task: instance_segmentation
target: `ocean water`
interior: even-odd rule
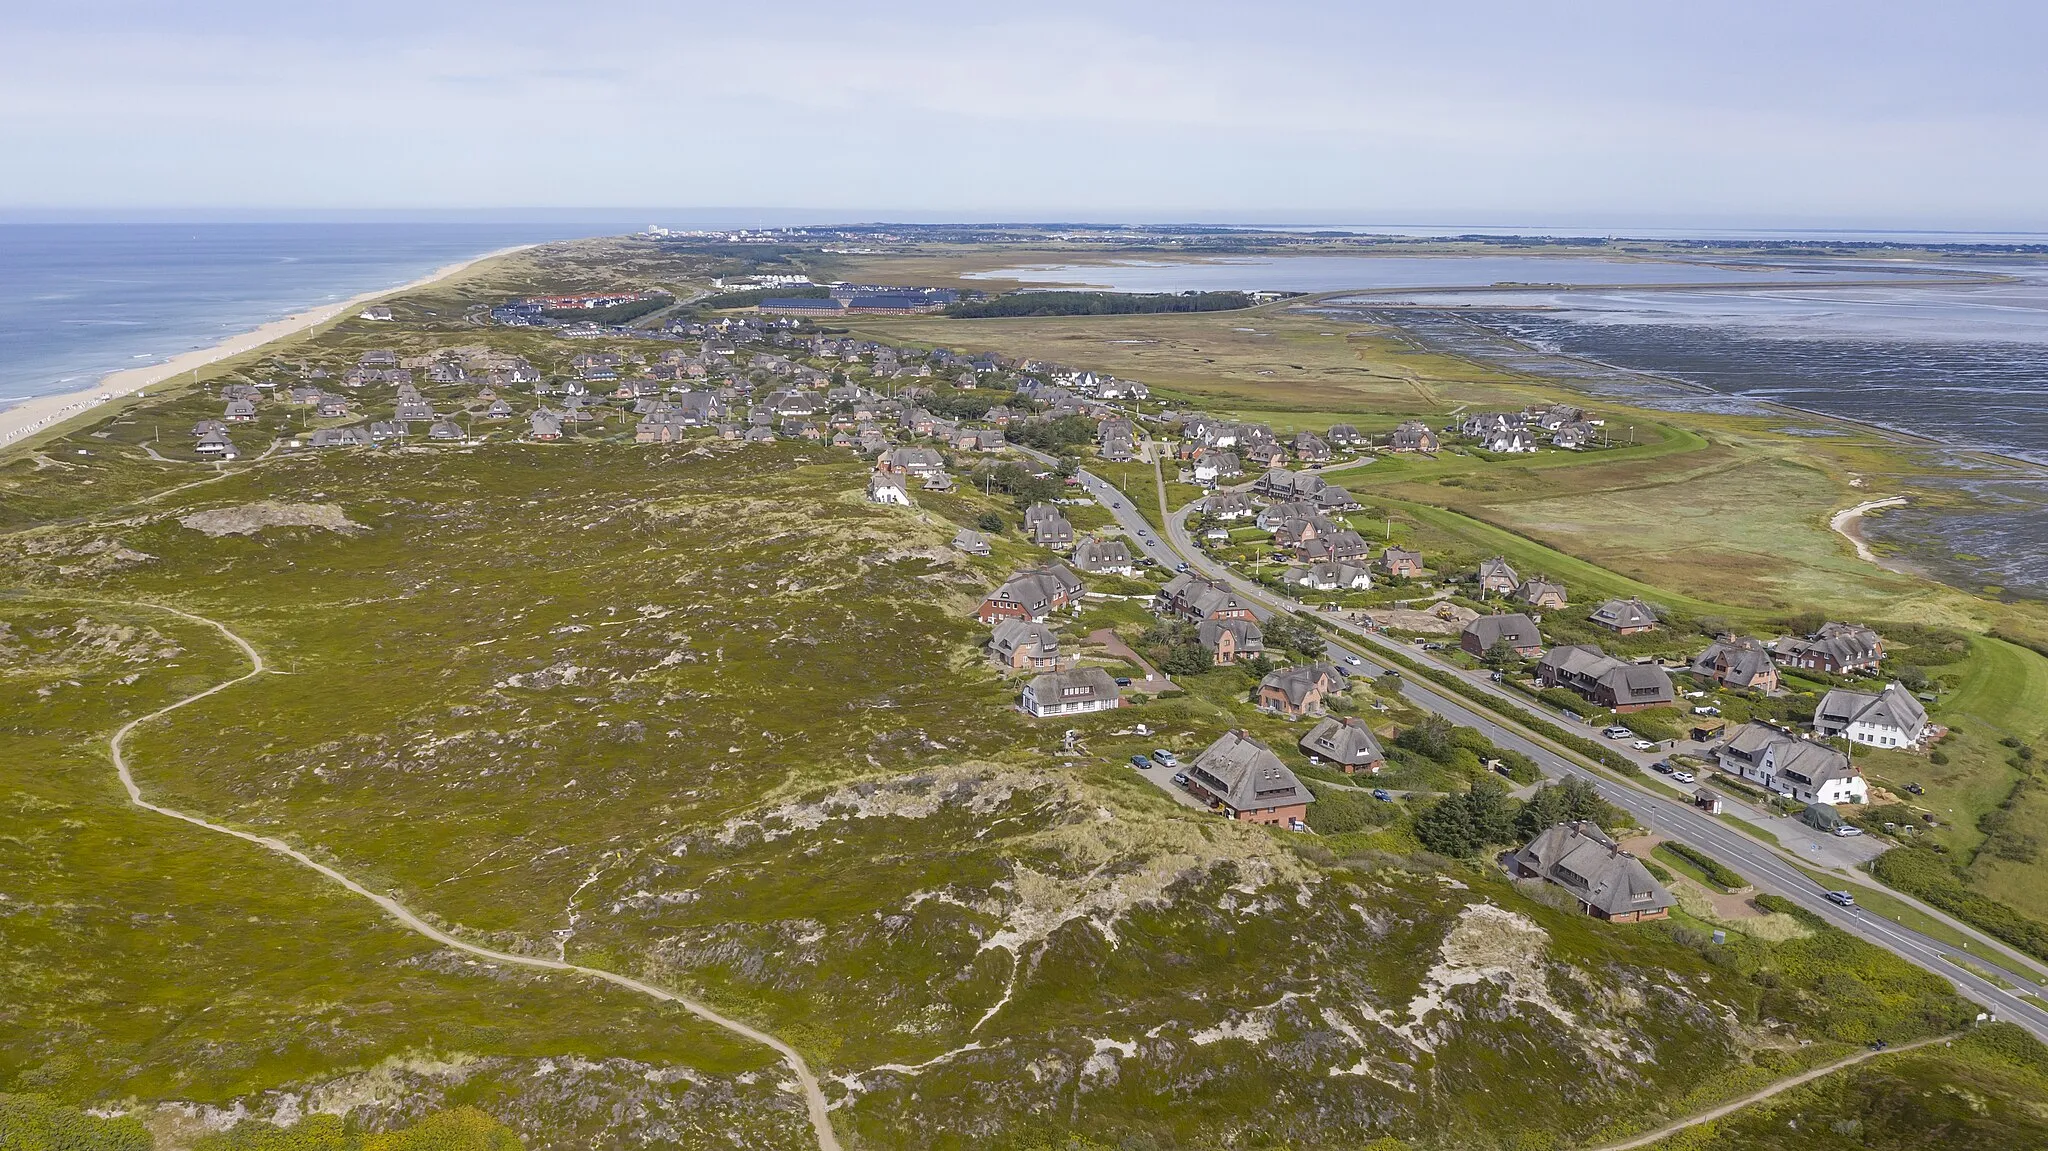
[[[0,406],[31,396],[82,389],[109,372],[158,362],[313,306],[404,283],[449,263],[507,246],[617,231],[619,228],[558,223],[0,224]]]
[[[1529,350],[1679,380],[1712,394],[1692,402],[1715,407],[1719,398],[1774,402],[1867,422],[1962,447],[1983,449],[2048,466],[2048,263],[1975,267],[2010,278],[1997,283],[1949,283],[1889,288],[1441,293],[1419,292],[1393,298],[1412,306],[1444,308],[1433,320],[1418,316],[1404,324],[1468,325],[1509,337]],[[1392,307],[1377,314],[1398,320]]]
[[[1416,291],[1320,308],[1321,314],[1395,325],[1428,346],[1510,370],[1556,380],[1590,394],[1662,409],[1784,415],[1779,404],[1864,422],[1927,438],[1927,452],[1956,469],[1939,504],[1890,509],[1865,521],[1865,532],[1920,569],[1964,588],[2048,598],[2048,425],[2048,263],[1972,267],[2007,274],[2006,281],[1886,288],[1464,292]],[[1995,468],[1961,450],[1983,450],[2035,465],[2032,469]],[[1815,435],[1827,429],[1788,418],[1789,429]]]

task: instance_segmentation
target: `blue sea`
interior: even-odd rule
[[[402,284],[449,263],[508,246],[622,231],[622,227],[565,223],[8,223],[0,224],[0,408],[26,397],[82,389],[109,372],[155,363],[320,304]]]

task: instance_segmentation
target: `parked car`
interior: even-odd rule
[[[1646,751],[1653,750],[1656,745],[1651,741],[1644,739],[1636,739],[1631,744],[1632,749],[1639,751]]]
[[[1691,784],[1696,782],[1696,777],[1692,772],[1674,770],[1672,773],[1672,779],[1676,782],[1684,784]]]
[[[1176,773],[1172,778],[1172,782],[1184,789],[1190,788],[1191,784],[1190,778],[1184,773]]]
[[[1151,762],[1145,755],[1134,755],[1130,758],[1130,762],[1133,767],[1141,770],[1151,766]]]
[[[1825,892],[1825,898],[1831,902],[1844,907],[1854,907],[1855,903],[1853,895],[1849,891],[1835,890]]]
[[[1634,734],[1632,730],[1624,726],[1612,725],[1603,730],[1603,735],[1610,740],[1621,740],[1633,738]]]
[[[1660,760],[1650,765],[1652,770],[1661,774],[1672,775],[1676,770],[1670,762]]]
[[[1177,756],[1169,750],[1163,749],[1155,749],[1151,755],[1151,760],[1162,767],[1171,768],[1176,768],[1178,764]]]
[[[1851,837],[1863,835],[1862,828],[1849,824],[1843,824],[1833,828],[1833,834],[1838,837]]]
[[[1691,710],[1692,714],[1711,717],[1719,717],[1722,713],[1718,707],[1711,705],[1694,706]]]
[[[1391,802],[1394,798],[1386,788],[1377,788],[1372,791],[1373,799],[1384,802]]]
[[[1130,687],[1132,684],[1132,678],[1127,676],[1114,677],[1115,684],[1119,687]]]
[[[1924,789],[1916,782],[1911,782],[1905,785],[1905,790],[1910,794],[1918,796],[1924,794]]]

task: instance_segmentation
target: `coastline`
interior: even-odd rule
[[[337,303],[323,305],[289,315],[209,346],[175,356],[163,363],[113,371],[89,386],[69,392],[31,397],[0,411],[0,448],[4,448],[113,400],[313,328],[388,296],[422,288],[457,274],[481,262],[538,246],[522,244],[487,252],[436,269],[407,283],[366,292]]]
[[[1851,542],[1859,559],[1893,570],[1889,565],[1884,563],[1869,547],[1861,531],[1860,521],[1866,513],[1883,508],[1902,506],[1910,502],[1906,496],[1893,496],[1866,501],[1853,507],[1836,512],[1829,521],[1829,528]]]

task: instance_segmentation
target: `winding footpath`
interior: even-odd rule
[[[1889,1048],[1865,1050],[1770,1085],[1757,1091],[1643,1134],[1620,1141],[1600,1145],[1589,1151],[1628,1151],[1649,1146],[1691,1128],[1720,1119],[1761,1101],[1852,1066],[1886,1055],[1895,1055],[1934,1044],[1953,1041],[1958,1035],[1950,1034],[1930,1037]]]
[[[619,973],[553,959],[509,953],[468,943],[429,923],[390,896],[373,892],[338,870],[311,857],[283,841],[220,825],[190,814],[149,802],[135,780],[122,750],[125,740],[137,727],[264,674],[268,667],[253,645],[218,621],[160,604],[136,601],[122,605],[165,612],[215,629],[241,650],[251,663],[250,671],[127,722],[114,733],[108,744],[117,774],[133,806],[213,832],[240,839],[288,858],[378,906],[401,925],[437,943],[495,963],[577,974],[598,979],[657,1000],[676,1004],[698,1018],[775,1051],[799,1083],[820,1151],[842,1151],[829,1120],[826,1102],[818,1081],[801,1055],[784,1041],[677,993]]]

